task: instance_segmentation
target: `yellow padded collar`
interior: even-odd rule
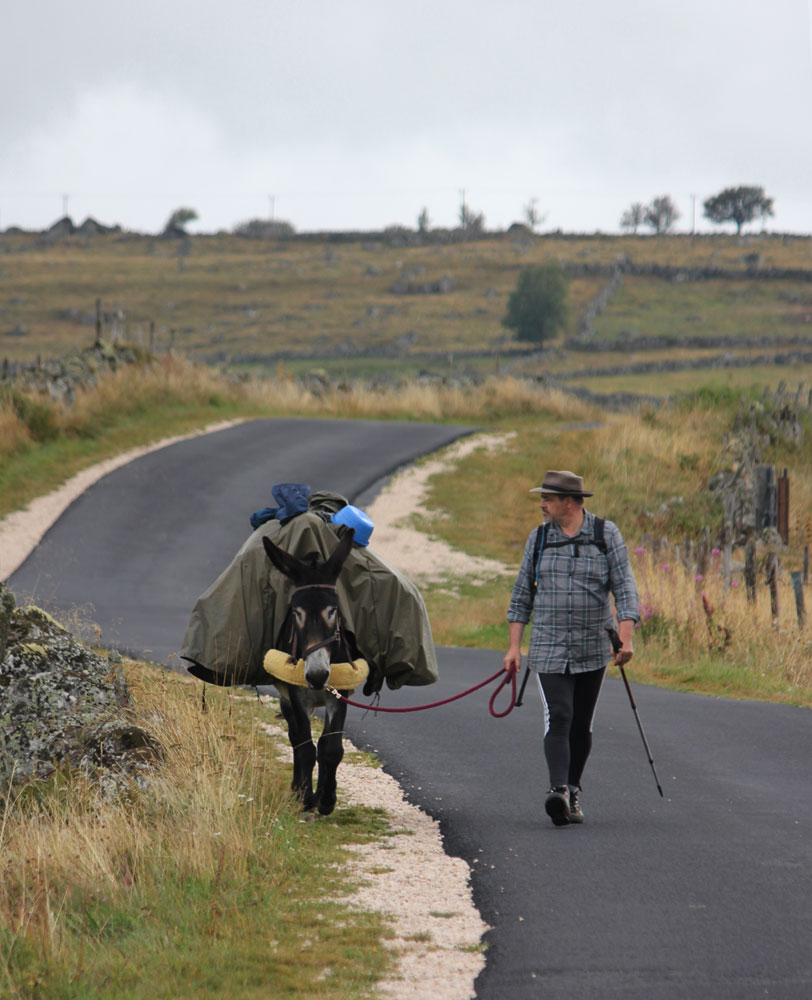
[[[304,687],[308,687],[304,674],[305,665],[303,658],[294,663],[287,653],[271,648],[265,655],[263,663],[265,671],[273,677],[285,683]],[[367,662],[360,658],[351,662],[333,663],[330,669],[329,684],[339,690],[350,690],[363,683],[367,678],[369,671]]]

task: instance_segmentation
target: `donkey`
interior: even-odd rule
[[[304,678],[307,686],[300,686],[273,675],[273,667],[266,664],[280,697],[282,712],[286,721],[294,758],[292,788],[300,797],[305,811],[316,810],[324,816],[334,811],[336,800],[336,773],[344,752],[342,738],[347,706],[344,702],[326,692],[332,662],[353,661],[358,655],[353,635],[343,629],[335,584],[353,544],[354,532],[348,528],[343,533],[335,549],[326,561],[303,562],[265,537],[263,543],[270,562],[294,583],[295,587],[288,614],[279,633],[276,645],[294,660],[304,660]],[[315,707],[325,706],[324,728],[317,747],[313,743],[310,718]],[[313,790],[313,771],[318,761],[318,778],[315,794]]]

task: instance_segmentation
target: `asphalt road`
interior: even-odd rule
[[[548,782],[543,761],[541,700],[532,679],[522,706],[502,720],[488,714],[490,688],[441,708],[405,715],[373,715],[350,709],[348,733],[357,745],[375,749],[411,799],[440,821],[447,851],[470,862],[475,902],[491,928],[487,964],[476,985],[479,1000],[555,1000],[559,998],[669,1000],[812,997],[812,714],[804,709],[685,695],[631,683],[665,798],[660,798],[622,681],[607,677],[598,707],[593,754],[586,769],[582,799],[587,821],[581,826],[554,828],[542,809]],[[428,688],[383,693],[382,704],[397,707],[440,700],[498,671],[501,655],[479,650],[441,649],[441,682]]]
[[[299,482],[339,492],[361,506],[374,492],[375,484],[402,466],[472,431],[471,427],[395,422],[292,419],[251,421],[153,451],[101,479],[72,504],[8,581],[13,591],[50,610],[70,610],[80,633],[85,622],[100,626],[104,643],[127,653],[169,664],[180,647],[194,602],[228,564],[251,531],[248,518],[253,511],[275,504],[270,491],[276,483]]]
[[[804,709],[688,696],[635,685],[635,694],[666,798],[659,797],[622,683],[609,678],[600,699],[595,729],[595,748],[584,778],[585,825],[554,829],[542,810],[546,787],[539,698],[531,682],[523,706],[501,721],[488,715],[488,691],[427,712],[377,716],[350,708],[347,731],[356,743],[374,748],[414,801],[439,820],[448,851],[470,862],[476,903],[491,927],[487,964],[477,983],[478,1000],[544,998],[672,1000],[812,997],[812,715]],[[248,513],[271,502],[270,489],[275,482],[300,481],[337,490],[364,505],[381,475],[469,429],[416,425],[281,420],[250,423],[152,453],[100,481],[67,510],[9,582],[16,593],[61,610],[83,605],[109,644],[166,663],[178,648],[194,601],[231,558],[248,533]],[[432,687],[383,692],[383,705],[399,707],[441,699],[495,673],[502,657],[490,651],[440,649],[441,680]]]

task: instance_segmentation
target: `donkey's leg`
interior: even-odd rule
[[[336,771],[344,755],[343,740],[343,733],[347,707],[346,703],[330,697],[325,707],[325,719],[323,732],[318,742],[318,762],[319,768],[315,799],[318,810],[322,815],[328,815],[334,810],[336,802]]]
[[[312,739],[310,716],[307,708],[296,689],[289,689],[287,697],[280,698],[281,709],[288,726],[288,733],[293,752],[293,769],[292,790],[298,794],[305,810],[313,810],[315,803],[312,784],[312,777],[316,759],[316,748]]]

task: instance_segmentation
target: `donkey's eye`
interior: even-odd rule
[[[328,627],[334,628],[336,624],[338,611],[335,605],[324,609],[322,613],[323,620]]]
[[[304,628],[307,618],[306,611],[300,607],[293,608],[293,613],[296,627],[300,630]]]

